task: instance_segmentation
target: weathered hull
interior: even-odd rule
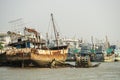
[[[24,48],[20,49],[10,49],[6,51],[6,59],[10,61],[21,60],[25,60],[30,59],[31,49],[29,48]]]
[[[104,57],[104,62],[114,62],[115,60],[115,54],[111,54],[113,55],[105,56]]]
[[[17,49],[11,49],[7,51],[6,50],[5,58],[6,62],[11,62],[9,63],[13,62],[12,63],[22,64],[27,65],[25,64],[29,65],[31,63],[35,64],[33,65],[48,67],[49,65],[49,68],[54,61],[56,66],[57,65],[58,65],[64,62],[65,62],[65,61],[67,57],[68,48],[66,46],[65,50],[64,48],[60,48],[56,49],[55,48],[51,50],[47,49],[33,49],[29,48]]]
[[[31,63],[30,56],[27,56],[29,55],[22,57],[24,56],[16,55],[9,55],[3,54],[5,55],[0,55],[0,62],[1,66],[17,66],[22,67],[22,63],[24,66],[27,66]]]
[[[0,61],[3,61],[1,63],[5,65],[18,66],[22,66],[22,64],[26,65],[30,65],[28,64],[31,63],[30,56],[31,49],[29,48],[28,48],[14,49],[16,48],[12,49],[10,49],[5,52],[3,57],[1,54],[0,57],[4,58]]]
[[[56,50],[37,50],[37,52],[35,52],[31,53],[31,60],[35,62],[38,66],[51,66],[52,62],[56,63],[55,64],[55,65],[59,65],[63,63],[63,61],[64,63],[67,57],[67,51],[69,50],[65,49],[58,50],[60,49]]]
[[[120,61],[120,56],[116,57],[115,56],[115,61]]]

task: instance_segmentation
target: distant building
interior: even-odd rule
[[[4,48],[11,40],[7,33],[0,33],[0,41],[2,44]]]

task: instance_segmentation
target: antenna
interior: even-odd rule
[[[23,21],[23,18],[18,18],[20,19],[13,20],[8,22],[10,25],[12,31],[16,33],[20,32],[21,31],[19,30],[24,31],[20,29],[24,28],[25,24]]]

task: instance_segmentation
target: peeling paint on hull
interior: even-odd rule
[[[24,63],[25,64],[29,62],[30,63],[32,63],[38,66],[47,66],[51,67],[50,66],[54,59],[55,61],[56,66],[58,63],[58,65],[64,62],[65,62],[65,61],[67,57],[68,49],[67,47],[62,47],[64,48],[60,47],[62,48],[45,49],[33,49],[29,48],[17,49],[11,49],[7,51],[6,52],[4,55],[4,59],[2,61],[10,62],[10,63],[12,62],[20,64]]]
[[[55,60],[55,64],[58,65],[60,65],[63,61],[64,63],[67,57],[67,53],[68,49],[62,49],[60,50],[37,50],[38,53],[35,52],[31,53],[31,60],[38,64],[40,66],[50,66],[53,60]]]

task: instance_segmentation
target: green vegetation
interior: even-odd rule
[[[0,49],[2,53],[3,46],[1,45],[4,43],[0,42]]]

